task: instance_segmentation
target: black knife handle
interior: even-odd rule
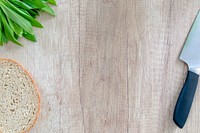
[[[193,100],[197,85],[199,76],[195,73],[194,72],[188,71],[187,77],[185,81],[185,83],[179,95],[174,111],[173,120],[175,123],[179,128],[183,128],[184,125],[186,121],[189,114],[190,110]]]

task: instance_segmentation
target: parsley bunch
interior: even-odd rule
[[[50,14],[55,16],[55,12],[52,9],[48,4],[51,4],[56,5],[56,4],[55,0],[0,0],[0,46],[2,46],[9,41],[11,41],[16,44],[20,46],[22,46],[22,45],[17,39],[22,36],[29,40],[36,42],[36,38],[32,27],[43,28],[42,24],[35,19],[39,14],[39,11],[44,11]]]

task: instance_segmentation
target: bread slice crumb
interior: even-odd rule
[[[0,132],[3,133],[20,133],[29,131],[34,125],[36,121],[39,114],[40,108],[40,96],[36,85],[28,72],[18,63],[17,62],[10,59],[0,59],[0,78],[1,76],[0,83]]]

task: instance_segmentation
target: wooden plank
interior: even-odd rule
[[[45,26],[44,30],[39,29],[35,29],[38,39],[38,43],[33,43],[20,38],[24,45],[24,48],[9,44],[4,47],[0,48],[0,57],[3,57],[15,59],[23,65],[32,75],[39,87],[42,99],[41,109],[41,113],[35,127],[31,131],[31,133],[150,133],[189,133],[200,133],[200,119],[199,110],[200,100],[199,85],[198,87],[190,115],[184,129],[180,130],[172,121],[173,111],[178,95],[184,82],[187,70],[187,66],[182,62],[178,58],[188,32],[193,21],[200,6],[200,0],[96,0],[60,0],[57,7],[54,7],[58,15],[55,18],[44,13],[38,18]]]
[[[93,0],[82,0],[80,4],[80,83],[81,101],[81,105],[83,110],[84,120],[84,129],[85,133],[122,133],[127,132],[128,117],[127,94],[127,46],[126,37],[127,37],[125,25],[126,9],[126,4],[122,1],[116,1],[112,0],[107,1]]]
[[[180,90],[183,84],[187,70],[186,64],[177,59],[181,50],[188,32],[198,10],[200,2],[194,1],[163,1],[157,0],[149,1],[145,0],[141,1],[137,0],[135,1],[127,1],[128,15],[127,20],[128,30],[128,42],[129,50],[128,62],[129,66],[128,70],[129,92],[129,132],[138,132],[143,133],[150,132],[159,133],[164,132],[169,133],[173,132],[174,133],[199,132],[199,117],[197,110],[199,103],[195,99],[188,121],[183,130],[178,129],[172,121],[174,107]],[[199,92],[197,91],[196,99],[199,97]]]
[[[41,30],[42,29],[35,29],[37,35],[38,41],[37,43],[32,43],[23,39],[19,39],[24,43],[24,47],[22,48],[15,46],[10,43],[4,47],[0,49],[0,56],[15,59],[21,63],[32,75],[39,87],[41,94],[41,113],[37,122],[35,126],[31,131],[31,133],[79,133],[83,132],[83,128],[80,102],[79,89],[79,0],[62,0],[58,2],[58,6],[53,8],[56,10],[57,16],[53,17],[44,13],[42,13],[38,19],[42,22],[45,28]]]

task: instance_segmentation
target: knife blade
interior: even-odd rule
[[[183,128],[188,117],[192,104],[196,90],[198,82],[200,71],[200,11],[199,11],[195,19],[188,35],[181,53],[179,59],[183,61],[187,64],[188,68],[188,71],[186,79],[182,89],[180,93],[175,107],[173,116],[173,120],[175,123],[179,128]]]

